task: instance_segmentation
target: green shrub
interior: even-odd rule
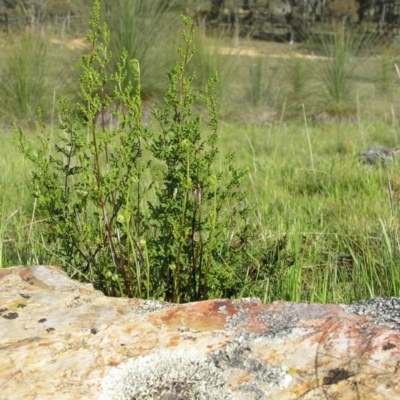
[[[59,100],[60,132],[53,149],[46,128],[39,122],[40,149],[35,150],[30,147],[21,128],[16,130],[20,150],[33,162],[32,189],[39,215],[47,221],[45,236],[50,250],[54,252],[71,274],[92,282],[107,295],[156,298],[178,302],[225,296],[234,296],[240,290],[241,274],[238,270],[248,245],[245,239],[252,229],[246,221],[249,210],[240,184],[246,170],[236,169],[233,155],[226,157],[225,167],[217,171],[214,165],[218,152],[218,106],[215,92],[216,78],[210,79],[203,94],[192,87],[194,76],[188,76],[188,65],[194,54],[192,46],[194,35],[192,20],[184,18],[183,44],[179,48],[180,60],[169,75],[169,85],[162,108],[153,110],[156,130],[148,131],[141,122],[141,72],[137,60],[129,60],[127,51],[123,50],[114,74],[107,73],[111,57],[108,47],[110,36],[107,25],[100,23],[100,1],[96,0],[87,38],[91,45],[91,53],[83,56],[79,66],[82,72],[80,85],[83,101],[74,108],[65,99]],[[96,124],[96,116],[116,104],[124,105],[113,110],[120,124],[111,130]],[[208,111],[207,121],[193,111],[194,102],[203,101]],[[129,75],[135,77],[132,84],[128,79]],[[105,94],[104,87],[113,88]]]

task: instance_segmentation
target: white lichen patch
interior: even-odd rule
[[[225,386],[225,380],[211,361],[194,350],[188,351],[178,349],[174,351],[162,351],[147,356],[139,357],[116,367],[103,379],[102,390],[99,400],[144,400],[148,399],[157,400],[182,400],[186,399],[201,400],[213,399],[218,400],[228,400],[233,398],[231,393]]]
[[[348,313],[353,313],[374,318],[373,324],[385,324],[390,326],[390,328],[399,331],[400,329],[400,298],[390,297],[388,298],[375,298],[352,304],[343,304],[339,305]]]
[[[247,393],[252,387],[255,394],[261,391],[263,395],[260,399],[267,395],[262,389],[273,387],[285,388],[289,386],[292,380],[290,375],[286,366],[276,366],[264,361],[258,359],[252,351],[257,335],[246,333],[245,334],[236,336],[233,341],[224,350],[220,350],[212,354],[211,358],[216,366],[222,371],[227,371],[240,370],[247,373],[251,378],[251,382],[246,382],[250,385],[241,385],[235,388],[235,393],[240,393],[244,387]],[[256,398],[259,398],[257,394]]]

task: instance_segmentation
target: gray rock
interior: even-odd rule
[[[400,298],[389,297],[391,298],[376,298],[352,304],[348,305],[341,305],[346,311],[354,313],[361,315],[365,315],[374,318],[374,324],[385,324],[391,328],[400,331]]]
[[[364,150],[360,153],[360,157],[361,161],[365,163],[370,165],[374,165],[380,162],[385,165],[392,161],[393,159],[400,158],[400,148],[391,148],[383,146],[376,146],[374,147],[370,147]]]

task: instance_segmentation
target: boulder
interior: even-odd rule
[[[211,399],[345,399],[400,399],[400,298],[376,299],[350,305],[301,304],[277,301],[267,305],[255,298],[235,300],[213,300],[177,305],[157,301],[106,297],[91,286],[70,279],[60,268],[48,266],[6,268],[0,270],[0,399],[46,400],[81,399],[164,399],[168,400]]]
[[[381,163],[385,165],[392,161],[392,160],[400,158],[400,148],[391,148],[383,146],[376,146],[374,147],[370,147],[365,149],[360,153],[360,157],[361,161],[367,164],[372,165],[376,164]]]

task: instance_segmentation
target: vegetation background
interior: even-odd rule
[[[207,81],[217,71],[219,79],[216,87],[220,100],[217,153],[213,167],[207,172],[209,179],[225,170],[224,161],[233,151],[237,156],[232,167],[245,172],[238,187],[246,198],[231,197],[232,203],[222,208],[222,215],[230,216],[237,205],[249,211],[237,226],[225,222],[218,229],[218,242],[211,242],[210,253],[219,263],[206,291],[201,289],[203,275],[199,275],[193,289],[189,271],[181,278],[188,283],[176,291],[176,280],[159,292],[148,290],[176,273],[170,264],[162,269],[154,261],[146,263],[144,251],[133,268],[132,290],[118,288],[118,274],[108,274],[107,265],[102,276],[88,274],[87,265],[70,263],[63,252],[61,240],[49,239],[50,215],[40,208],[38,197],[32,196],[32,172],[35,166],[15,145],[14,124],[22,128],[34,154],[40,147],[37,132],[47,133],[49,155],[60,142],[58,99],[62,96],[72,103],[82,102],[80,71],[74,65],[92,46],[84,37],[89,23],[93,2],[88,0],[54,1],[7,0],[0,3],[1,45],[0,73],[1,173],[0,180],[0,267],[41,263],[61,265],[75,278],[91,281],[108,294],[163,298],[168,300],[185,301],[210,297],[260,296],[265,302],[277,299],[318,302],[348,302],[378,296],[400,296],[400,253],[399,230],[400,175],[397,164],[366,166],[358,161],[360,150],[372,145],[399,146],[399,48],[398,39],[399,5],[397,1],[207,1],[102,1],[101,21],[106,21],[111,31],[108,47],[113,55],[108,65],[108,75],[118,71],[117,62],[123,48],[140,63],[140,98],[143,108],[143,132],[155,138],[160,131],[157,115],[151,112],[153,106],[164,109],[169,82],[168,74],[180,58],[176,50],[182,42],[181,12],[195,20],[195,53],[187,67],[189,72],[197,71],[192,89],[204,94]],[[102,108],[95,122],[105,131],[119,126],[118,110]],[[195,100],[192,110],[194,116],[204,115],[201,138],[210,134],[207,105]],[[164,161],[154,164],[143,177],[147,183],[157,182],[157,171]],[[128,70],[127,78],[138,89],[138,74]],[[36,127],[38,107],[45,127]],[[157,197],[153,190],[149,202]],[[221,187],[230,186],[222,180]]]

